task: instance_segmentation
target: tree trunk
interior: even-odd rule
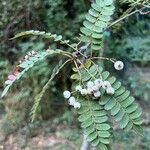
[[[88,141],[87,140],[86,136],[84,135],[82,144],[80,150],[90,150],[90,145]]]

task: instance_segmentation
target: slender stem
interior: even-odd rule
[[[97,68],[97,70],[101,79],[103,79],[100,71],[98,67],[98,65],[96,65],[94,61],[90,60]]]
[[[138,12],[139,12],[145,8],[145,6],[140,9],[134,11],[120,18],[108,26],[107,28],[109,28],[114,25],[118,23],[128,17]]]
[[[57,53],[57,51],[54,53],[61,54],[70,58],[73,59],[73,56],[72,58],[71,53],[63,51],[64,50],[59,50]]]
[[[110,58],[100,57],[93,57],[89,59],[93,60],[96,59],[107,60],[112,62],[115,63],[115,59],[114,58]]]
[[[85,67],[83,63],[79,60],[80,63],[83,67],[93,79],[96,79],[86,67]]]
[[[81,85],[82,79],[81,73],[77,64],[76,61],[74,61],[76,68],[78,71],[78,73],[80,77],[80,83]]]
[[[85,58],[87,57],[77,49],[69,44],[67,42],[66,45],[73,49]]]
[[[32,117],[32,123],[34,121],[37,109],[44,94],[48,88],[50,84],[53,79],[59,72],[68,62],[72,61],[72,59],[69,59],[63,63],[59,68],[55,74],[55,76],[53,73],[47,83],[45,84],[42,90],[39,95],[38,95],[36,99],[37,103],[36,102],[36,107],[33,108]]]

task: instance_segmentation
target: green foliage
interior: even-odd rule
[[[82,79],[86,78],[88,80],[81,81],[86,82],[89,80],[92,80],[94,77],[98,79],[101,74],[102,79],[110,82],[115,90],[115,94],[113,95],[106,95],[103,89],[100,89],[100,90],[102,94],[100,99],[98,100],[93,100],[92,101],[90,97],[79,97],[78,99],[81,104],[81,108],[77,111],[80,115],[78,120],[82,122],[81,126],[84,130],[88,140],[95,146],[98,146],[100,143],[100,148],[102,143],[103,147],[104,146],[110,143],[111,132],[109,131],[112,127],[112,125],[110,125],[108,121],[108,117],[111,116],[120,124],[120,127],[126,131],[128,131],[132,129],[136,132],[142,135],[143,133],[141,126],[142,122],[141,115],[141,110],[134,100],[135,99],[131,96],[129,91],[125,90],[125,86],[124,88],[121,84],[121,82],[117,81],[115,77],[111,76],[109,72],[107,71],[102,71],[103,69],[97,65],[93,65],[87,70],[91,70],[91,68],[94,68],[94,73],[95,73],[93,77],[87,71],[87,74],[86,74],[80,70]],[[76,80],[80,80],[79,78]],[[108,114],[109,111],[109,116]],[[107,145],[105,148],[106,149]]]
[[[21,73],[20,71],[19,74],[16,75],[16,79],[12,80],[8,80],[6,81],[7,83],[6,82],[7,85],[4,90],[1,96],[2,97],[4,97],[7,93],[9,89],[14,83],[16,81],[20,79],[24,74],[24,73],[34,66],[35,63],[44,59],[49,53],[47,52],[41,52],[36,54],[35,55],[35,56],[29,58],[29,60],[26,60],[24,61],[20,64],[19,65],[20,69],[21,67],[22,69]]]
[[[41,104],[41,100],[45,92],[54,78],[60,71],[68,62],[72,62],[75,66],[74,71],[75,72],[71,77],[71,79],[75,79],[78,84],[85,86],[87,81],[94,80],[98,78],[109,81],[115,91],[115,93],[111,95],[106,95],[104,88],[100,88],[101,97],[97,99],[93,99],[89,96],[82,96],[77,94],[73,92],[71,94],[77,95],[77,98],[81,105],[80,109],[78,110],[79,116],[79,120],[81,123],[81,127],[83,128],[88,140],[90,141],[93,146],[97,146],[100,150],[105,150],[109,149],[109,145],[111,141],[111,133],[113,125],[109,121],[111,115],[119,123],[121,128],[127,131],[132,129],[138,133],[142,135],[142,127],[141,110],[138,106],[128,90],[126,90],[116,78],[110,75],[109,71],[103,71],[101,65],[96,65],[93,60],[92,53],[96,50],[101,50],[104,43],[103,39],[104,31],[107,29],[115,8],[112,0],[97,0],[91,4],[91,8],[86,16],[86,19],[83,23],[84,26],[80,30],[82,34],[80,35],[79,42],[72,45],[70,45],[68,40],[62,40],[62,36],[54,34],[44,32],[44,31],[33,30],[22,32],[16,35],[12,40],[23,36],[32,35],[40,36],[48,39],[52,39],[54,43],[64,44],[76,52],[70,52],[58,49],[53,50],[49,50],[36,53],[33,57],[25,58],[25,61],[19,64],[21,71],[16,76],[15,80],[7,80],[6,83],[8,84],[5,88],[2,94],[2,98],[4,96],[15,81],[21,78],[24,73],[34,66],[34,64],[40,60],[43,60],[47,55],[57,54],[68,58],[63,64],[62,62],[63,58],[61,58],[52,72],[50,77],[48,81],[44,86],[42,90],[35,99],[31,112],[32,117],[32,121],[34,120],[38,109]],[[79,44],[83,42],[90,43],[91,57],[87,58],[78,48]],[[100,59],[109,60],[114,63],[117,60],[103,57],[96,57]],[[130,41],[134,39],[130,39],[127,43],[128,43],[126,49],[132,45]],[[57,6],[60,4],[61,0],[52,4]],[[134,45],[135,47],[138,42],[138,39]],[[88,61],[84,61],[86,57]],[[145,39],[143,43],[145,43]]]
[[[108,77],[107,79],[112,85],[115,90],[115,94],[112,96],[103,96],[100,101],[100,105],[103,105],[105,110],[109,110],[111,114],[117,122],[119,122],[121,128],[122,128],[128,131],[131,129],[133,129],[138,132],[137,128],[140,128],[140,126],[142,123],[142,121],[140,117],[142,112],[141,111],[141,110],[135,102],[133,97],[131,96],[129,91],[125,90],[125,87],[121,86],[121,83],[117,81],[116,80],[114,77]],[[139,133],[140,134],[141,134],[140,130]]]
[[[30,35],[41,36],[45,38],[52,39],[56,42],[57,41],[61,42],[61,44],[66,44],[70,41],[66,40],[64,41],[63,42],[62,37],[63,36],[54,34],[48,33],[43,32],[45,31],[39,31],[29,30],[31,31],[27,31],[16,34],[15,37],[14,37],[10,39],[15,39],[20,37]]]
[[[106,111],[102,108],[104,107],[99,106],[98,102],[94,101],[93,101],[86,99],[79,98],[79,102],[81,103],[81,107],[78,112],[80,114],[79,119],[80,122],[82,123],[81,126],[84,130],[85,135],[86,135],[88,140],[93,146],[97,146],[106,148],[108,147],[104,145],[106,144],[106,145],[110,143],[110,135],[111,137],[110,130],[111,126],[107,123],[107,119],[108,119]]]
[[[81,41],[86,42],[91,44],[91,51],[94,50],[98,50],[102,48],[103,41],[102,40],[104,30],[107,28],[108,24],[111,19],[111,14],[112,16],[115,8],[113,4],[113,0],[104,0],[106,1],[100,0],[96,0],[96,2],[94,3],[92,3],[91,8],[86,16],[86,20],[83,23],[84,27],[83,27],[80,29],[83,35],[80,36]]]
[[[147,4],[148,2],[148,0],[120,0],[121,3],[131,3],[132,5],[139,4]]]

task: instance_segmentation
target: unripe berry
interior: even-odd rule
[[[83,89],[79,92],[81,92],[81,95],[87,95],[87,90],[85,89]]]
[[[81,91],[82,89],[83,88],[79,85],[77,85],[75,89],[77,90],[75,91]]]
[[[92,90],[95,92],[99,90],[99,87],[95,85],[95,86],[92,87]]]
[[[65,91],[63,92],[64,98],[68,99],[71,95],[70,91]]]
[[[68,103],[70,105],[74,106],[75,102],[76,104],[75,96],[74,98],[73,96],[69,98]]]
[[[98,92],[94,92],[94,97],[98,98],[98,97],[102,96],[101,95],[100,91],[96,91]]]
[[[111,85],[109,81],[104,81],[102,85],[103,88],[106,89],[110,87],[111,87]]]
[[[37,53],[34,51],[32,51],[31,54],[34,55]]]
[[[25,59],[28,59],[30,57],[27,55],[26,54]]]
[[[100,88],[102,86],[103,82],[101,79],[96,79],[94,82],[94,84]]]
[[[124,67],[124,63],[121,61],[116,61],[114,64],[114,68],[117,70],[122,70]]]
[[[110,87],[106,89],[106,93],[109,94],[113,95],[115,91],[114,88]]]
[[[74,105],[75,110],[76,109],[80,109],[81,105],[79,102],[76,102]]]
[[[88,88],[87,90],[87,94],[89,94],[89,95],[93,93],[93,92],[92,88]]]
[[[92,81],[88,81],[87,83],[87,87],[90,88],[94,86],[94,83]]]

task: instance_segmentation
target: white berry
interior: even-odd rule
[[[89,95],[93,93],[93,92],[92,88],[88,88],[87,90],[87,94],[89,94]]]
[[[69,105],[75,106],[74,105],[76,102],[75,97],[71,96],[73,97],[70,97],[68,101]]]
[[[111,87],[111,85],[109,81],[104,81],[102,85],[103,88],[106,89],[110,87]]]
[[[114,64],[114,68],[117,70],[122,70],[124,67],[124,63],[121,61],[116,61]]]
[[[34,55],[37,53],[34,51],[32,51],[31,54]]]
[[[94,86],[94,83],[92,81],[88,81],[87,83],[87,87],[90,88]]]
[[[77,90],[75,91],[81,91],[82,89],[83,88],[79,85],[77,85],[75,89]]]
[[[63,92],[64,98],[68,99],[71,95],[70,91],[65,91]]]
[[[27,55],[26,54],[25,59],[28,59],[30,57]]]
[[[76,109],[80,109],[81,105],[79,102],[76,102],[74,105],[75,110]]]
[[[83,89],[79,92],[81,92],[81,95],[87,95],[88,94],[86,89]]]
[[[96,91],[98,92],[94,92],[94,97],[98,98],[98,97],[102,96],[101,95],[100,91]]]
[[[95,91],[95,92],[99,90],[99,87],[95,85],[95,86],[92,87],[92,90]]]
[[[103,82],[101,79],[96,79],[94,82],[94,84],[100,88],[102,86]]]
[[[109,94],[113,95],[115,91],[114,88],[110,87],[106,89],[106,93]]]

